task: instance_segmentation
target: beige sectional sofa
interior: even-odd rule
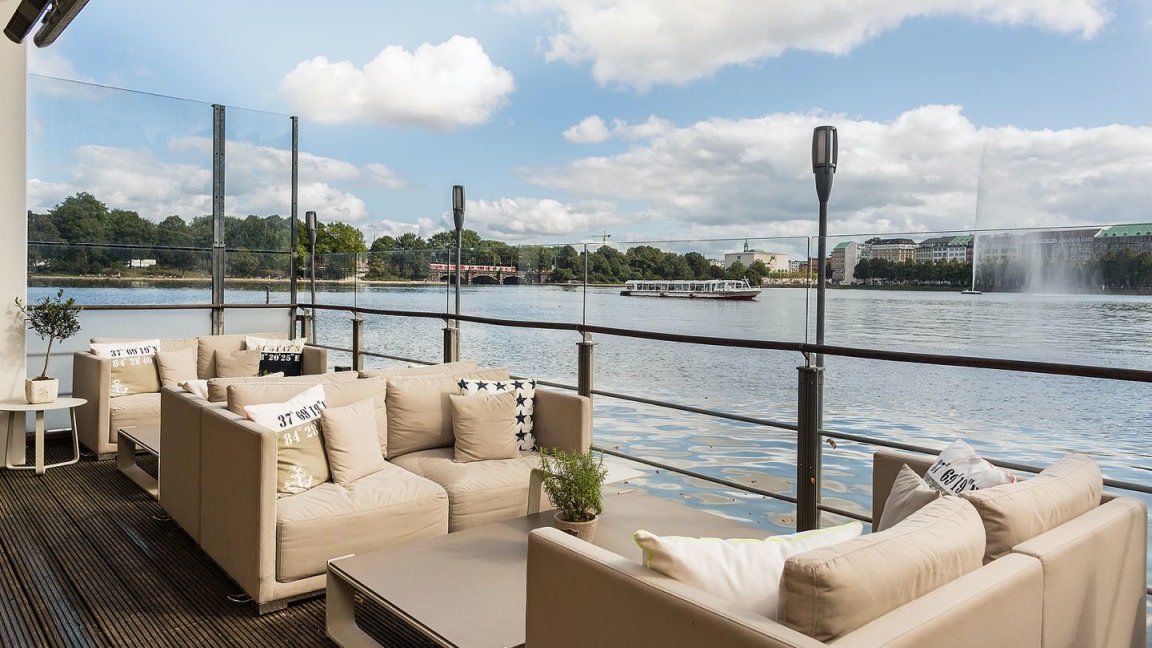
[[[76,409],[76,432],[80,444],[102,459],[113,456],[116,449],[116,435],[119,428],[137,426],[155,426],[160,424],[160,391],[111,397],[112,359],[99,357],[88,351],[73,353],[73,396],[86,399],[86,404]],[[165,352],[196,349],[197,379],[207,379],[217,377],[215,351],[229,353],[244,349],[245,334],[236,334],[164,339],[160,339],[160,351]],[[301,371],[305,374],[317,374],[327,371],[327,353],[325,349],[314,347],[304,347]],[[286,333],[254,333],[249,335],[266,338],[287,339]],[[92,343],[121,342],[128,340],[109,338],[93,338]]]
[[[1080,513],[1059,504],[1048,489],[1055,480],[1051,476],[979,491],[981,498],[939,498],[887,530],[794,556],[785,563],[778,622],[648,569],[639,564],[548,528],[533,531],[529,537],[526,645],[558,647],[588,645],[774,647],[971,647],[1144,647],[1147,506],[1135,498],[1095,494],[1096,502]],[[882,452],[874,457],[874,519],[879,519],[896,475],[905,463],[922,475],[932,463],[918,457]],[[1071,514],[1071,518],[1028,538],[1022,529],[1036,529],[1037,520],[1054,521]],[[1040,502],[1035,514],[998,515],[1025,502]],[[573,617],[583,621],[573,633],[555,631]],[[1063,509],[1053,517],[1047,506]]]
[[[160,496],[162,505],[256,604],[261,613],[283,608],[289,601],[323,591],[327,560],[521,515],[526,513],[531,470],[539,463],[537,452],[519,452],[515,458],[457,463],[453,459],[453,442],[448,393],[456,393],[459,376],[507,377],[507,370],[476,370],[474,362],[412,369],[365,371],[355,380],[339,373],[299,380],[273,377],[226,387],[226,400],[216,404],[173,388],[164,389]],[[386,462],[376,471],[349,483],[326,482],[296,495],[277,496],[278,434],[243,417],[245,406],[284,401],[323,381],[327,409],[340,408],[372,398],[377,436]],[[535,395],[535,430],[538,446],[587,450],[591,440],[591,408],[588,399],[574,394],[537,389]]]

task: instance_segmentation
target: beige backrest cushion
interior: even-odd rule
[[[328,461],[333,481],[338,484],[347,484],[383,469],[387,464],[378,440],[374,401],[368,398],[343,407],[328,407],[321,412],[322,429]]]
[[[260,350],[247,350],[225,351],[218,350],[214,353],[217,377],[227,378],[258,376],[260,362],[262,354]]]
[[[1034,477],[1014,483],[965,493],[961,496],[973,504],[980,516],[987,534],[986,563],[1009,553],[1017,544],[1029,540],[1086,512],[1099,505],[1102,491],[1102,475],[1095,461],[1087,455],[1072,453],[1059,460]]]
[[[387,456],[388,443],[387,378],[377,378],[345,380],[342,375],[339,382],[323,382],[327,407],[342,407],[370,398],[374,401],[377,436],[381,451]],[[303,377],[266,378],[255,381],[231,385],[227,389],[228,410],[244,417],[244,408],[250,405],[285,401],[318,383],[306,381]],[[356,372],[340,372],[354,376]]]
[[[388,430],[387,457],[391,458],[415,451],[433,448],[450,447],[454,445],[450,399],[450,395],[459,393],[459,380],[463,377],[508,380],[507,368],[474,371],[464,376],[452,376],[448,375],[387,378],[388,386],[387,392]]]
[[[882,515],[875,525],[874,531],[882,531],[888,529],[922,508],[929,503],[941,497],[942,493],[930,487],[922,477],[905,463],[898,473],[885,504]]]
[[[518,458],[520,453],[515,424],[516,393],[509,391],[496,395],[449,395],[453,435],[455,440],[454,451],[454,462],[461,463],[488,460],[513,459]]]
[[[156,358],[161,386],[173,386],[191,380],[197,380],[197,368],[196,364],[197,356],[195,347],[188,347],[178,350],[166,351],[162,349],[156,353]]]
[[[779,621],[789,627],[824,642],[838,638],[897,608],[981,567],[985,544],[984,528],[976,511],[966,500],[949,496],[932,502],[888,530],[794,556],[786,562],[780,592]]]
[[[368,369],[360,370],[359,374],[361,378],[379,377],[394,378],[399,377],[441,375],[456,375],[477,370],[479,365],[474,359],[456,362],[414,367],[402,367],[378,369]]]
[[[217,335],[201,336],[197,338],[197,369],[199,378],[206,379],[217,377],[215,358],[215,352],[219,350],[223,352],[239,351],[244,349],[245,334],[234,334],[232,335]],[[287,337],[287,333],[254,333],[250,335],[268,338],[283,339]]]
[[[212,402],[222,402],[228,400],[228,394],[227,390],[230,385],[243,383],[260,382],[267,384],[283,383],[300,385],[327,384],[355,381],[358,375],[354,372],[335,372],[297,376],[285,376],[280,372],[261,376],[253,376],[233,378],[214,378],[207,381],[208,400]],[[241,416],[243,410],[232,410]]]

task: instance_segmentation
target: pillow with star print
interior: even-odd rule
[[[461,395],[515,393],[516,397],[515,422],[515,433],[520,450],[532,450],[536,448],[536,441],[533,434],[534,398],[537,381],[533,379],[487,380],[462,378],[458,383]]]

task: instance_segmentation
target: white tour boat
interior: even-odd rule
[[[625,288],[619,293],[624,296],[645,296],[707,299],[751,300],[756,298],[762,290],[758,287],[751,286],[745,278],[738,280],[632,280],[625,282]]]

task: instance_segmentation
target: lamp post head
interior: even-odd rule
[[[464,187],[461,185],[454,185],[452,189],[452,205],[455,229],[458,233],[463,229],[465,205],[465,198]]]
[[[827,202],[830,192],[834,173],[836,169],[838,153],[838,144],[837,131],[834,126],[826,125],[814,128],[812,144],[812,166],[818,195],[820,202]]]
[[[306,229],[309,236],[310,242],[313,249],[315,248],[316,242],[318,225],[317,216],[315,211],[306,211],[305,218]]]

